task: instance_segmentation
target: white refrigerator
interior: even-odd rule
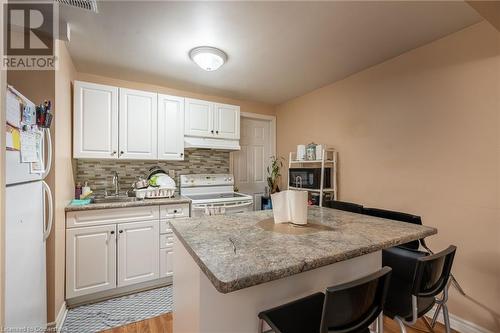
[[[51,231],[53,215],[53,201],[51,191],[44,179],[50,170],[51,160],[51,141],[49,129],[43,129],[42,152],[42,168],[35,172],[30,169],[30,163],[21,163],[20,151],[6,151],[6,199],[5,250],[5,328],[15,328],[32,329],[45,328],[47,324],[46,267],[46,241]],[[24,103],[32,103],[10,86],[7,92],[7,104],[15,100],[8,97],[16,97],[22,99]]]

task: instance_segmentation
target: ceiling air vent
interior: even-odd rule
[[[90,11],[97,13],[97,11],[98,13],[96,0],[54,0],[57,2],[67,5]]]

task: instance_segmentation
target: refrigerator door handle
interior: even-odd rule
[[[47,158],[45,167],[43,171],[43,179],[45,179],[48,175],[50,171],[52,162],[52,142],[51,138],[50,129],[46,128],[42,130],[45,132],[47,145],[46,143],[47,153]]]
[[[47,240],[50,234],[52,228],[53,220],[53,202],[51,190],[47,183],[44,181],[42,181],[42,184],[48,203],[47,209],[48,213],[48,218],[46,221],[44,212],[44,230],[43,234],[44,240]]]

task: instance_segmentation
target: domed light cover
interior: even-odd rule
[[[194,48],[188,53],[193,62],[195,62],[198,66],[207,71],[215,71],[223,65],[227,59],[227,55],[221,50],[213,47],[203,46]]]

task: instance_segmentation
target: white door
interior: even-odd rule
[[[148,160],[157,159],[157,93],[120,88],[119,129],[119,147],[120,145],[119,157],[125,159],[146,159]]]
[[[16,327],[37,328],[45,328],[46,320],[46,268],[45,243],[43,237],[44,219],[43,215],[44,209],[44,201],[41,181],[6,187],[5,208],[6,206],[5,217],[5,326],[12,328]]]
[[[158,160],[184,160],[184,98],[173,96],[158,94]]]
[[[185,135],[191,136],[206,137],[213,137],[215,132],[214,126],[213,109],[213,103],[206,101],[194,99],[185,98]]]
[[[73,142],[74,146],[73,153],[74,158],[88,158],[113,159],[118,157],[118,88],[110,86],[84,82],[75,81],[74,86],[74,135]]]
[[[224,104],[214,104],[214,112],[215,132],[215,137],[223,139],[240,139],[240,110],[239,106],[230,105]]]
[[[173,276],[173,246],[169,246],[163,249],[160,249],[160,278]]]
[[[112,225],[67,229],[66,234],[66,254],[67,258],[66,277],[66,297],[70,298],[116,288],[116,225]]]
[[[155,279],[159,278],[159,221],[146,221],[141,222],[118,224],[118,285],[119,287]]]
[[[241,135],[240,142],[241,150],[232,153],[232,169],[235,180],[235,184],[238,188],[240,192],[254,196],[254,202],[256,211],[260,209],[261,197],[264,193],[267,186],[267,167],[273,154],[273,145],[274,139],[272,136],[271,121],[266,119],[257,119],[241,117]]]

